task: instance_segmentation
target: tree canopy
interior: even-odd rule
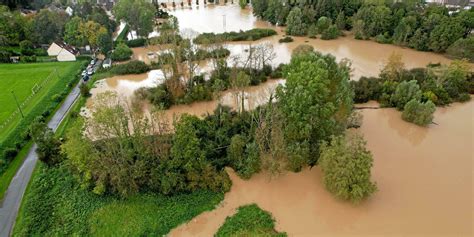
[[[329,55],[325,55],[315,52],[294,54],[290,63],[286,68],[285,74],[286,84],[277,90],[278,104],[284,118],[284,135],[287,145],[289,163],[292,170],[298,170],[305,165],[315,165],[319,154],[319,143],[328,139],[331,135],[340,134],[345,130],[347,119],[352,108],[352,91],[349,85],[349,66],[343,62],[338,64],[333,56]]]
[[[155,11],[156,9],[153,4],[145,0],[120,0],[113,8],[114,15],[118,21],[123,20],[129,25],[131,30],[136,31],[137,35],[143,37],[148,37],[148,34],[153,31]]]

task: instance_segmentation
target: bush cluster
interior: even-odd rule
[[[136,60],[134,60],[124,64],[117,64],[113,66],[109,69],[109,72],[116,75],[135,74],[139,74],[147,72],[150,70],[150,66],[149,66],[142,61]]]
[[[280,233],[275,230],[275,221],[269,212],[265,211],[261,209],[255,204],[250,204],[238,208],[237,213],[232,216],[226,218],[224,224],[220,227],[215,235],[216,237],[237,236],[255,236],[278,237],[284,237],[288,235],[285,233]]]
[[[265,37],[276,35],[278,33],[272,29],[264,29],[256,28],[251,30],[235,32],[227,32],[219,34],[211,33],[203,33],[199,35],[195,38],[193,42],[197,44],[209,44],[216,43],[220,41],[253,41],[258,40]]]
[[[129,60],[131,57],[132,56],[133,52],[127,45],[123,43],[119,43],[112,53],[111,55],[111,59],[115,61],[122,61]]]
[[[285,36],[285,37],[278,40],[279,43],[289,43],[294,41],[292,37],[288,36]]]

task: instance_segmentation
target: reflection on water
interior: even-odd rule
[[[185,113],[201,117],[205,116],[208,114],[212,114],[219,103],[230,107],[235,110],[239,110],[241,105],[240,92],[233,90],[228,90],[221,93],[219,100],[196,102],[189,105],[177,105],[173,106],[169,109],[164,111],[165,118],[172,122],[174,118]],[[268,102],[270,96],[275,94],[276,87],[281,84],[284,84],[285,80],[270,80],[257,86],[254,86],[246,88],[244,94],[244,104],[245,110],[254,109],[258,106]],[[144,108],[147,112],[151,106],[149,105]]]
[[[400,113],[392,109],[363,110],[364,123],[360,130],[368,142],[368,147],[374,155],[373,180],[377,182],[379,191],[359,205],[354,205],[336,199],[324,189],[319,168],[306,169],[299,173],[288,173],[272,179],[265,173],[258,174],[247,181],[242,180],[236,176],[234,172],[229,171],[233,184],[230,192],[226,194],[223,202],[215,210],[203,213],[189,222],[173,230],[169,236],[212,236],[222,224],[227,216],[232,215],[238,206],[256,202],[262,208],[271,212],[276,220],[276,230],[285,231],[291,236],[472,236],[473,211],[473,156],[474,152],[473,135],[473,125],[474,101],[463,104],[456,104],[448,108],[438,108],[434,116],[438,125],[431,125],[428,129],[404,122],[400,117]],[[411,133],[399,133],[405,129],[411,129]],[[422,138],[418,138],[420,132],[424,134]]]
[[[117,93],[121,97],[129,97],[133,95],[134,91],[142,87],[152,87],[162,83],[164,79],[163,71],[159,70],[152,70],[147,73],[139,74],[120,75],[98,81],[94,85],[95,87],[91,89],[92,99],[93,101],[94,95],[107,91],[113,91]]]

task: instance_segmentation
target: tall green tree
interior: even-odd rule
[[[80,17],[76,16],[72,18],[65,24],[64,39],[66,43],[76,46],[83,46],[85,43],[84,35],[80,32],[80,28],[83,23],[83,21]]]
[[[283,115],[285,127],[284,128],[284,135],[289,156],[288,161],[289,168],[293,170],[299,170],[305,165],[314,165],[318,159],[319,153],[319,144],[323,141],[328,140],[331,135],[340,134],[345,130],[347,119],[350,114],[352,107],[352,101],[353,93],[349,84],[349,66],[344,63],[338,64],[333,56],[329,55],[325,55],[315,52],[294,54],[290,63],[286,68],[285,76],[287,80],[285,86],[281,87],[277,90],[278,105]]]
[[[391,102],[397,109],[402,110],[406,104],[408,102],[413,99],[418,100],[422,99],[421,98],[421,91],[419,85],[418,85],[416,80],[413,80],[409,81],[404,81],[399,84],[396,88],[395,92],[391,97]]]
[[[48,9],[42,9],[39,13],[34,16],[33,21],[32,27],[33,31],[33,40],[37,43],[41,43],[48,44],[58,39],[62,36],[63,32],[64,26],[67,21],[68,16],[64,13],[59,13],[47,10]]]
[[[327,189],[337,197],[357,203],[368,197],[377,190],[376,184],[371,181],[371,169],[373,165],[373,160],[371,152],[366,147],[366,143],[361,135],[357,134],[348,134],[347,137],[343,136],[332,136],[331,142],[324,142],[321,147],[321,156],[318,163],[323,173],[323,181]]]
[[[267,4],[267,0],[253,0],[252,2],[251,0],[253,10],[253,14],[261,18],[263,18],[268,5]]]
[[[153,31],[155,11],[156,9],[153,4],[145,0],[121,0],[114,6],[113,11],[115,16],[118,21],[123,20],[129,25],[131,30],[136,31],[138,36],[144,37],[148,37],[148,34]]]
[[[36,152],[39,160],[50,166],[57,164],[62,161],[64,157],[61,153],[61,143],[58,138],[55,137],[54,133],[51,128],[48,128],[45,122],[37,118],[32,124],[30,128],[30,135],[37,146]]]
[[[287,34],[292,35],[301,36],[306,34],[307,29],[307,25],[303,20],[303,14],[300,8],[296,7],[294,7],[290,12],[288,16],[286,24],[287,24],[287,26],[286,30]]]
[[[407,16],[401,20],[395,29],[394,36],[393,34],[393,39],[395,43],[401,45],[405,45],[407,44],[410,37],[414,34],[416,27],[417,22],[415,17],[413,16]]]
[[[429,41],[429,48],[436,52],[443,52],[452,44],[458,39],[464,35],[465,29],[462,25],[460,21],[454,18],[445,17],[440,24],[436,26],[430,34]]]

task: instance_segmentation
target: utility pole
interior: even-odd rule
[[[24,115],[18,102],[16,95],[15,96],[13,89],[11,92],[13,96],[17,106],[19,110],[22,117],[23,119],[24,117]]]

